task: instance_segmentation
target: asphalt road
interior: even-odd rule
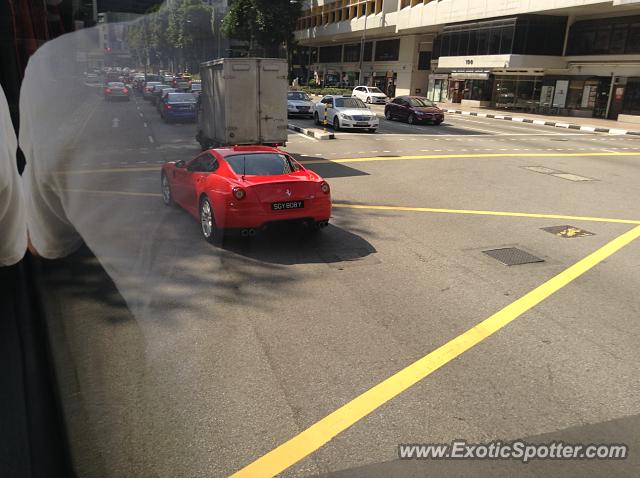
[[[152,106],[136,96],[130,103],[106,103],[91,94],[74,143],[78,153],[62,167],[64,201],[88,247],[65,259],[43,262],[45,298],[72,450],[79,476],[209,477],[230,475],[244,468],[246,476],[262,476],[275,469],[290,477],[447,476],[634,476],[639,466],[640,360],[639,241],[625,234],[640,223],[640,139],[557,130],[547,127],[449,115],[441,127],[382,121],[377,134],[340,132],[334,141],[319,141],[291,132],[287,149],[329,181],[335,205],[331,225],[313,238],[288,229],[246,240],[230,238],[219,248],[202,241],[197,222],[183,211],[164,207],[159,196],[159,165],[169,159],[188,159],[198,152],[193,124],[163,124]],[[461,438],[471,443],[510,440],[629,444],[632,452],[627,460],[556,462],[398,460],[398,443],[445,443]],[[514,246],[544,261],[508,267],[482,252]],[[499,326],[494,318],[437,360],[431,353],[502,310]],[[541,229],[553,226],[574,226],[594,235],[562,237]],[[411,365],[403,383],[385,381]],[[266,460],[260,458],[292,438],[289,444]],[[361,395],[382,383],[375,394]]]

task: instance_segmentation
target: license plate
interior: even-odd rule
[[[272,210],[283,210],[296,209],[303,208],[304,206],[304,201],[290,201],[288,202],[276,202],[272,203]]]
[[[367,126],[370,124],[367,122],[356,122],[356,125],[359,126]]]

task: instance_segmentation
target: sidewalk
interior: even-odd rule
[[[599,132],[620,135],[635,135],[640,136],[640,125],[638,124],[595,118],[570,117],[566,116],[554,116],[535,114],[512,112],[487,108],[462,107],[449,103],[444,103],[437,105],[447,113],[450,113],[506,120],[539,125],[544,125],[591,132]]]

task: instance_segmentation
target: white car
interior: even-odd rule
[[[358,98],[367,103],[372,104],[386,104],[388,99],[385,93],[376,87],[362,86],[358,86],[353,89],[352,96]]]
[[[335,95],[329,95],[322,98],[320,102],[315,105],[314,116],[314,120],[316,124],[323,124],[325,117],[325,110],[327,123],[333,127],[334,131],[338,131],[343,128],[348,129],[365,129],[374,134],[379,125],[379,120],[376,115],[359,98]]]
[[[312,117],[314,109],[314,104],[308,94],[302,91],[289,91],[287,95],[287,110],[288,116],[292,116],[296,115]]]

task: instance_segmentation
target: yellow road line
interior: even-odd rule
[[[495,333],[556,292],[600,263],[640,236],[640,225],[619,236],[604,246],[470,329],[365,392],[320,420],[302,432],[233,474],[231,478],[251,478],[272,477],[288,468],[317,450],[339,434],[398,395]]]
[[[326,160],[305,160],[299,161],[303,164],[353,163],[360,162],[391,161],[406,160],[435,159],[460,159],[465,158],[469,159],[478,158],[492,158],[509,157],[513,158],[530,157],[567,157],[630,156],[640,156],[640,152],[579,152],[575,153],[489,153],[467,154],[452,154],[430,155],[394,156],[359,157],[353,158],[345,158]]]
[[[499,216],[510,217],[520,217],[550,219],[558,219],[576,221],[581,221],[613,223],[640,225],[640,220],[636,220],[566,215],[511,212],[472,210],[451,209],[416,207],[374,205],[367,205],[340,203],[334,203],[333,208],[378,210],[439,213],[450,214]],[[129,192],[125,191],[105,190],[74,189],[63,189],[63,191],[96,194],[108,194],[126,196],[161,197],[160,193]]]
[[[307,164],[353,163],[358,162],[392,161],[405,160],[436,159],[457,159],[492,158],[509,157],[513,158],[528,157],[584,157],[631,156],[640,156],[640,152],[579,152],[575,153],[494,153],[460,154],[422,155],[408,156],[387,156],[328,159],[314,160],[301,160],[300,163]],[[56,171],[55,174],[82,174],[105,173],[142,172],[154,171],[159,172],[162,165],[152,167],[130,167],[80,170]]]
[[[364,209],[398,211],[423,212],[474,215],[504,216],[513,217],[522,217],[552,219],[558,219],[578,221],[584,221],[614,223],[629,224],[640,225],[640,220],[633,220],[609,218],[591,217],[563,215],[511,212],[472,210],[449,209],[414,207],[391,206],[377,205],[363,205],[340,203],[334,203],[332,208]]]

